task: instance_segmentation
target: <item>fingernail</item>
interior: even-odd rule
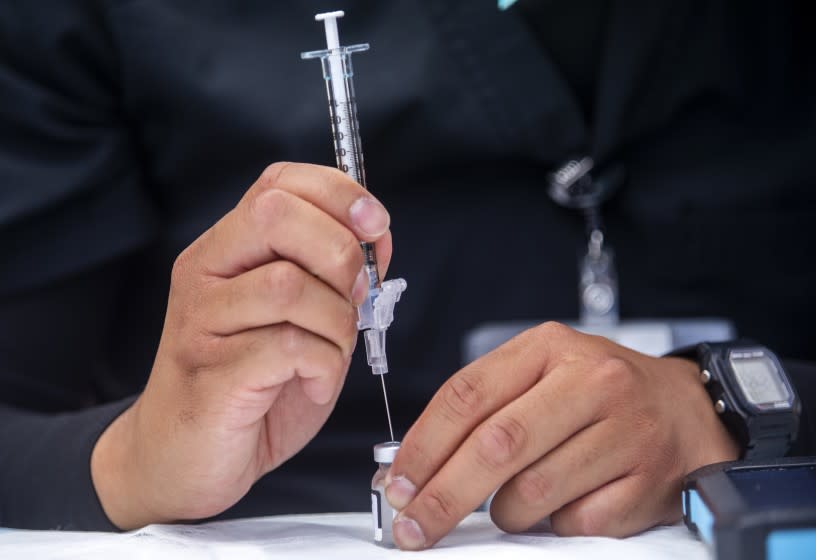
[[[362,233],[372,236],[378,236],[383,234],[388,228],[390,221],[389,215],[383,206],[373,199],[369,197],[361,197],[354,202],[350,208],[349,212],[353,223]]]
[[[361,304],[364,300],[367,294],[368,288],[368,276],[365,268],[362,268],[358,274],[353,285],[351,297],[354,304],[357,305]]]
[[[397,510],[402,510],[411,502],[416,494],[416,488],[413,483],[403,476],[399,475],[392,478],[392,480],[386,485],[385,490],[386,498],[393,508]]]
[[[397,516],[393,523],[393,534],[396,544],[402,549],[415,550],[424,548],[426,541],[423,531],[416,521],[407,517]]]

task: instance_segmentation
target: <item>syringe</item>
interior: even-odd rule
[[[315,20],[324,22],[328,49],[301,53],[303,59],[320,58],[327,91],[337,167],[346,173],[359,184],[367,188],[354,91],[351,53],[368,50],[369,44],[340,46],[337,19],[344,16],[344,11],[316,14]],[[366,299],[358,308],[358,329],[363,331],[368,363],[374,375],[379,375],[381,379],[391,439],[394,440],[384,376],[388,371],[386,352],[386,331],[393,320],[394,306],[407,286],[406,280],[396,279],[380,283],[374,244],[367,242],[361,242],[364,259],[364,268],[368,278],[369,289]]]

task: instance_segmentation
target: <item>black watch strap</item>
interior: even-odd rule
[[[747,459],[768,459],[781,458],[785,456],[793,443],[790,432],[773,438],[763,437],[755,439],[753,445],[744,450],[742,458]]]
[[[772,427],[766,426],[756,433],[751,434],[746,425],[747,420],[734,413],[730,413],[720,414],[722,421],[737,440],[741,447],[741,459],[769,459],[782,457],[787,453],[795,438],[798,426],[798,413],[792,412],[789,421],[783,421]],[[721,354],[735,347],[744,346],[758,346],[752,341],[741,340],[724,342],[706,342],[691,346],[680,348],[670,352],[666,356],[682,357],[694,361],[699,365],[701,372],[701,381],[705,383],[705,387],[716,409],[719,396],[715,394],[719,381],[714,383],[706,382],[706,376],[710,377],[711,373],[706,371],[706,365],[713,355]]]

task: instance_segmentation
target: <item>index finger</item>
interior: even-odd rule
[[[598,402],[603,399],[599,392],[585,397],[585,388],[574,381],[584,365],[579,361],[557,366],[532,388],[480,424],[451,457],[394,520],[393,533],[395,540],[401,548],[416,549],[430,546],[444,536],[500,486],[589,424],[593,421]]]
[[[559,336],[566,326],[545,324],[521,334],[460,370],[444,383],[403,439],[400,449],[391,467],[386,486],[394,477],[404,477],[418,488],[422,488],[452,455],[479,424],[510,402],[526,392],[545,375],[550,363],[547,336]],[[406,505],[397,495],[386,493],[395,508],[400,509]]]
[[[236,207],[209,230],[190,249],[205,255],[204,262],[208,273],[222,277],[232,277],[279,258],[265,233],[272,228],[282,212],[289,208],[311,206],[333,219],[337,227],[348,231],[347,235],[361,241],[377,241],[387,236],[390,219],[386,210],[367,190],[340,171],[329,167],[307,164],[283,162],[270,165],[242,198]],[[348,239],[336,232],[329,236],[329,230],[325,230],[325,243],[335,243],[341,250],[348,247]],[[270,194],[291,195],[286,204],[270,204]],[[273,199],[279,202],[288,200],[284,195]],[[382,243],[378,243],[378,253],[381,248]],[[386,261],[390,254],[382,256]],[[391,244],[385,244],[387,250]]]
[[[353,216],[356,204],[360,199],[369,200],[383,206],[368,190],[338,169],[321,165],[289,162],[278,162],[267,167],[256,182],[249,189],[239,203],[245,203],[271,189],[282,189],[314,205],[330,215],[355,233],[361,241],[376,241],[388,228],[389,223],[379,224],[368,224],[369,228],[362,227]]]

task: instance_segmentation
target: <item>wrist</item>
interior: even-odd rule
[[[689,424],[686,431],[690,438],[685,447],[688,451],[686,474],[704,465],[720,462],[737,460],[741,454],[741,447],[734,435],[729,432],[713,408],[710,398],[699,378],[700,374],[699,364],[688,358],[668,357],[662,359],[670,362],[687,383],[684,388],[685,404],[681,413]]]
[[[683,348],[673,351],[672,355],[696,361],[701,372],[699,379],[704,386],[719,419],[739,444],[740,458],[753,459],[778,459],[786,454],[797,435],[801,405],[797,394],[781,363],[771,350],[750,340],[736,340],[720,342],[704,342],[692,347]]]
[[[141,473],[137,459],[135,429],[137,412],[140,400],[137,401],[112,422],[99,438],[91,455],[90,467],[93,484],[102,507],[111,522],[122,530],[131,530],[153,523],[171,521],[155,514],[147,505],[145,497],[147,488],[141,478]]]

